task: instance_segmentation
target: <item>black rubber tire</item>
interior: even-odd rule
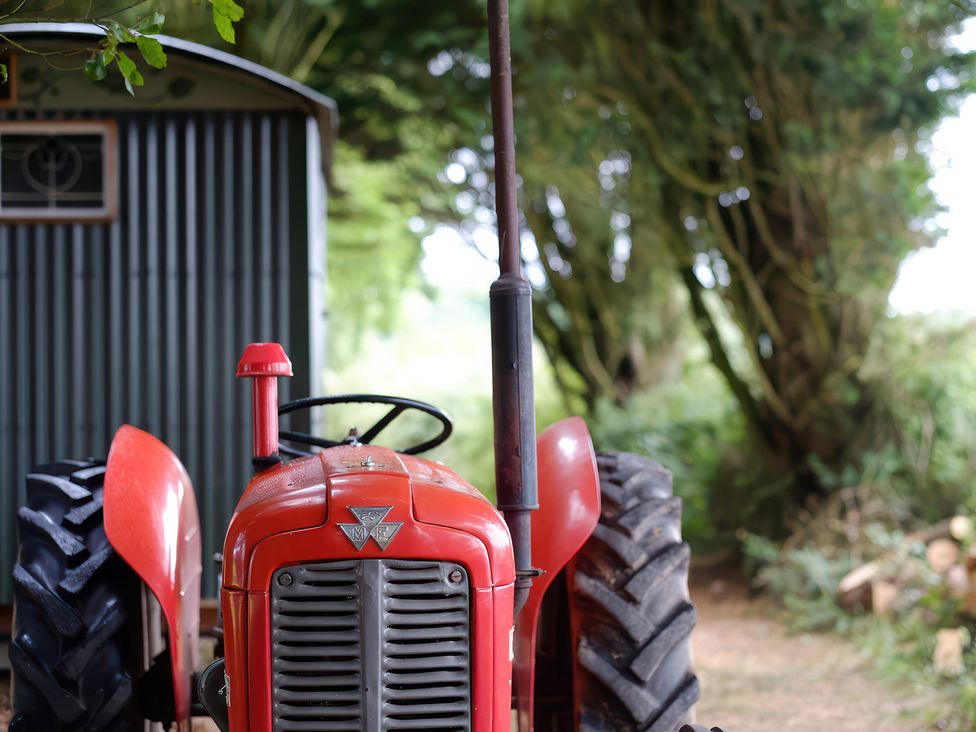
[[[571,585],[578,614],[577,656],[584,684],[580,706],[580,730],[597,732],[624,731],[671,732],[691,720],[691,711],[701,692],[691,664],[690,635],[697,616],[688,594],[689,546],[681,541],[681,501],[673,495],[671,473],[649,458],[627,453],[601,453],[598,457],[602,497],[602,514],[599,524],[577,559]]]
[[[105,466],[96,462],[61,461],[41,468],[27,476],[27,505],[19,509],[20,546],[14,573],[14,623],[10,653],[13,678],[11,731],[80,732],[122,732],[129,729],[133,686],[131,670],[136,657],[132,622],[138,626],[140,581],[117,555],[107,541],[102,518],[102,497]]]

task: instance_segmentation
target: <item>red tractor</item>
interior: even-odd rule
[[[198,676],[201,546],[195,494],[183,466],[165,444],[130,425],[119,428],[106,463],[64,461],[41,467],[27,478],[27,505],[20,510],[21,542],[15,573],[15,620],[10,652],[14,685],[12,730],[142,730],[154,722],[188,731],[192,714],[208,713],[222,730],[258,732],[431,730],[489,732],[520,730],[644,730],[670,732],[689,720],[700,690],[690,664],[688,641],[696,616],[687,594],[689,550],[680,537],[680,500],[672,495],[670,474],[651,460],[628,454],[595,454],[584,421],[574,417],[547,428],[536,441],[532,383],[531,290],[520,274],[506,0],[489,1],[500,274],[491,291],[491,303],[497,508],[449,468],[417,456],[450,436],[451,419],[435,406],[407,399],[369,395],[301,399],[278,407],[277,378],[291,376],[291,364],[279,344],[248,345],[236,374],[253,380],[253,462],[256,473],[241,497],[227,531],[222,558],[217,659]],[[338,441],[279,428],[279,416],[340,403],[388,404],[386,416]],[[410,409],[425,412],[441,424],[436,437],[395,450],[376,444],[385,428]]]

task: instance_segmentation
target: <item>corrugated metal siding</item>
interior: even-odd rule
[[[138,113],[119,116],[120,217],[106,224],[0,224],[0,578],[0,602],[9,602],[16,547],[16,512],[24,497],[24,476],[32,466],[60,457],[105,456],[113,431],[126,421],[161,437],[184,460],[196,488],[204,534],[205,595],[214,595],[216,581],[210,556],[220,548],[229,516],[250,475],[250,398],[248,384],[234,380],[236,361],[247,342],[274,340],[284,343],[296,366],[294,379],[282,380],[282,397],[309,393],[308,203],[307,198],[306,119],[302,113]]]

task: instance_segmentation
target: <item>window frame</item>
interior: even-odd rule
[[[118,132],[115,120],[111,119],[83,120],[0,120],[0,147],[3,143],[3,135],[10,134],[56,135],[101,134],[103,139],[102,157],[103,205],[98,208],[48,208],[0,206],[0,222],[9,223],[49,222],[56,223],[89,223],[108,222],[116,219],[118,214],[119,171],[118,158]]]

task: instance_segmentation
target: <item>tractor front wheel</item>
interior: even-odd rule
[[[9,652],[13,673],[13,715],[10,730],[121,732],[130,729],[130,703],[133,696],[133,669],[140,656],[132,648],[139,643],[132,629],[140,620],[140,581],[133,571],[116,555],[106,537],[102,519],[102,494],[105,466],[92,462],[60,461],[27,476],[27,504],[19,510],[20,546],[14,573],[14,630]]]
[[[689,638],[697,616],[688,594],[689,546],[681,541],[681,499],[672,495],[671,473],[652,460],[628,453],[601,453],[598,458],[602,497],[602,514],[595,532],[580,553],[569,576],[576,611],[573,623],[580,672],[579,729],[595,732],[622,731],[671,732],[691,720],[691,711],[699,696],[699,684],[692,670]]]

